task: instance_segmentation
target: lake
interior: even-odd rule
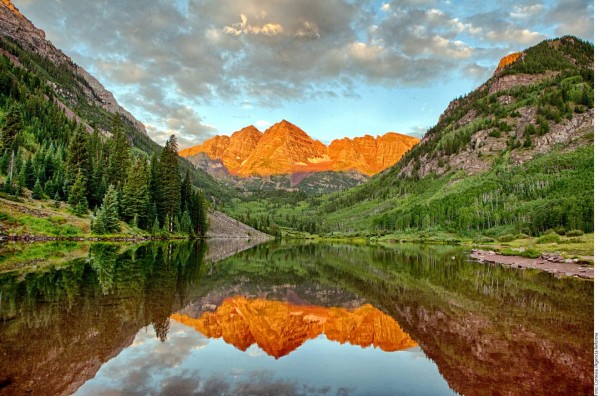
[[[464,247],[413,245],[365,246],[338,244],[270,242],[255,246],[245,241],[225,241],[166,243],[149,243],[140,245],[59,243],[0,246],[0,394],[75,395],[450,395],[593,394],[593,282],[559,278],[534,270],[517,270],[471,262]]]

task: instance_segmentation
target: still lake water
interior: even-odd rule
[[[75,395],[468,395],[580,395],[593,393],[593,283],[574,279],[557,279],[543,272],[515,270],[469,262],[465,249],[457,247],[400,245],[391,247],[271,242],[253,247],[242,241],[211,241],[209,246],[199,243],[150,243],[142,245],[73,244],[6,245],[0,248],[0,394]]]

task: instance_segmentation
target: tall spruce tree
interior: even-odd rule
[[[90,161],[88,147],[88,134],[82,126],[78,126],[75,131],[69,142],[66,159],[67,185],[70,186],[74,183],[78,173],[82,173],[86,183],[85,190],[87,196],[87,180],[89,179]]]
[[[149,203],[148,178],[148,173],[145,159],[138,158],[132,161],[123,190],[121,204],[123,218],[127,223],[137,217],[137,226],[141,228],[146,228],[151,225],[148,216]]]
[[[81,170],[77,175],[73,184],[69,192],[69,196],[68,201],[72,213],[78,216],[81,216],[87,213],[88,206],[86,196],[86,183],[85,178]]]
[[[179,215],[181,207],[181,198],[180,181],[178,159],[178,148],[176,138],[173,134],[168,140],[164,148],[160,154],[158,164],[158,189],[156,205],[159,219],[164,219],[162,224],[163,228],[169,232],[173,232],[175,227],[175,220]]]
[[[29,189],[33,189],[36,180],[35,173],[32,160],[30,156],[26,161],[24,166],[24,170],[25,184]]]
[[[107,158],[105,158],[107,154],[106,145],[103,141],[97,129],[95,128],[88,141],[88,149],[90,157],[91,167],[91,172],[88,184],[93,187],[88,190],[88,201],[91,207],[100,206],[103,198],[108,188],[106,177],[105,175]]]
[[[128,140],[121,125],[120,118],[117,114],[113,120],[112,137],[109,143],[109,153],[107,173],[107,177],[108,183],[113,185],[117,191],[122,191],[125,183],[129,166],[130,149]]]
[[[193,192],[192,196],[191,213],[190,215],[194,232],[197,236],[204,237],[208,229],[208,218],[206,202],[204,199],[204,195],[201,190]]]
[[[118,194],[115,188],[111,185],[110,185],[107,192],[104,197],[101,207],[98,212],[93,231],[98,234],[109,233],[116,233],[120,231],[119,215],[118,210]]]
[[[34,187],[32,193],[32,198],[35,199],[42,199],[44,196],[44,192],[41,183],[39,179],[37,179],[34,185]]]
[[[19,138],[24,128],[23,119],[21,108],[18,104],[13,104],[8,110],[5,117],[4,124],[0,130],[0,140],[4,149],[11,150],[16,150],[19,146],[20,140]]]

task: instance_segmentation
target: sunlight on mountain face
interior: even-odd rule
[[[298,306],[284,302],[234,297],[225,300],[214,313],[205,312],[198,320],[179,313],[171,315],[172,319],[195,329],[207,337],[219,338],[243,351],[256,343],[263,351],[277,359],[295,350],[306,341],[323,334],[331,341],[366,347],[372,346],[389,352],[407,349],[418,345],[391,317],[369,304],[364,305],[352,311],[342,308],[330,308],[315,306]]]

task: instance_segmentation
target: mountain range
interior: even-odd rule
[[[356,171],[365,175],[371,176],[393,165],[420,140],[414,137],[391,132],[375,137],[368,135],[352,139],[346,138],[333,140],[329,146],[311,138],[306,132],[285,119],[269,128],[263,134],[255,126],[248,126],[228,136],[216,136],[209,139],[202,144],[181,150],[180,155],[198,164],[205,160],[204,153],[209,159],[221,161],[229,174],[240,177],[322,172],[327,171]]]

